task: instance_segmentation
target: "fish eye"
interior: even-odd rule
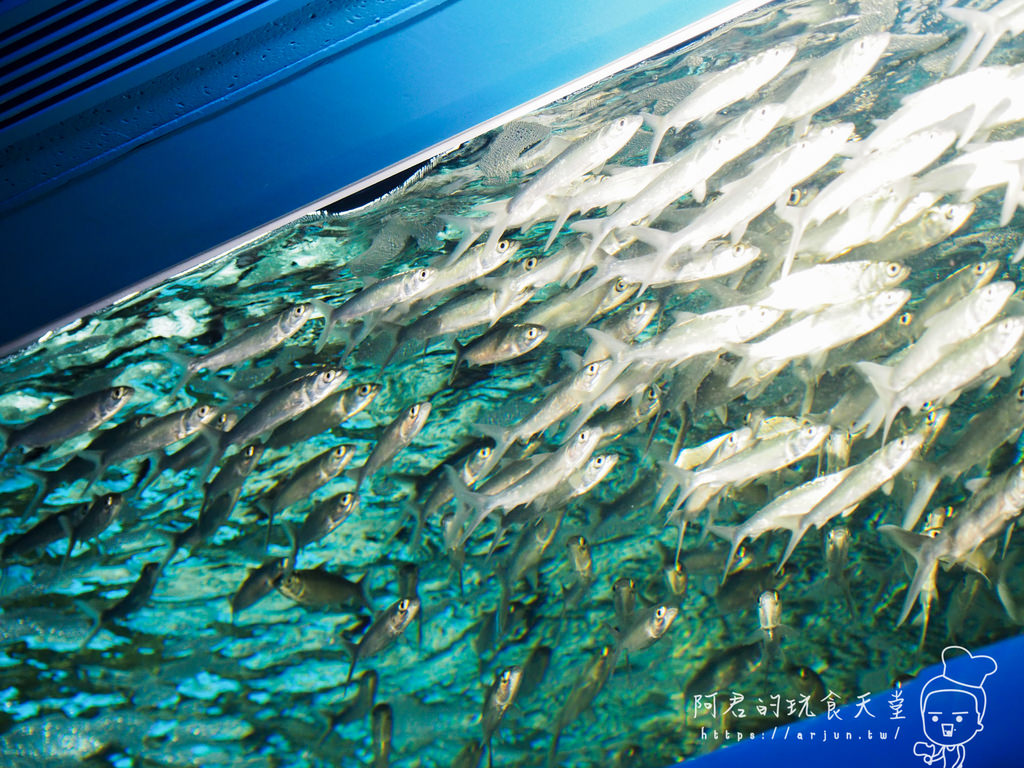
[[[347,447],[343,445],[334,449],[332,455],[337,458],[343,457],[347,452]]]
[[[200,417],[205,417],[211,412],[212,408],[207,405],[203,405],[198,408],[197,413]]]
[[[620,128],[624,128],[626,125],[626,120],[625,118],[621,118],[616,122],[616,126]]]
[[[897,440],[897,444],[900,448],[904,448],[906,447],[908,442],[906,438],[902,437]]]
[[[905,312],[900,315],[898,319],[898,323],[903,326],[907,326],[912,322],[913,318],[913,314],[909,312]]]
[[[509,249],[510,243],[508,240],[502,240],[498,243],[497,250],[499,253],[503,253]]]
[[[581,536],[577,538],[577,543],[580,548],[584,550],[587,548],[587,543],[585,539]]]
[[[659,606],[656,611],[655,615],[657,619],[661,619],[665,616],[666,610],[665,606]]]
[[[818,430],[813,426],[809,426],[804,429],[804,435],[808,437],[814,436]]]
[[[106,506],[112,506],[116,502],[117,496],[114,494],[107,494],[103,499],[103,504]]]
[[[802,199],[803,195],[801,190],[797,188],[793,188],[787,200],[787,204],[792,206],[799,204]]]
[[[535,268],[539,260],[535,257],[529,257],[523,264],[524,270],[529,271]]]
[[[420,408],[420,404],[413,404],[408,410],[408,415],[410,418],[414,418],[418,415]]]
[[[596,468],[600,468],[605,463],[606,459],[604,455],[595,457],[593,463]]]
[[[1017,389],[1015,394],[1018,401],[1024,401],[1024,385],[1023,385]]]
[[[938,537],[940,531],[936,529],[931,529],[927,531],[926,530],[925,535],[933,539]]]
[[[307,312],[308,306],[304,304],[295,306],[292,310],[292,314],[296,316],[302,316]]]
[[[598,369],[597,363],[590,363],[586,369],[586,373],[591,375],[596,373]]]
[[[645,393],[646,397],[650,400],[656,400],[658,393],[657,388],[653,386],[648,387]]]
[[[527,330],[526,335],[528,339],[533,339],[537,337],[539,333],[538,328],[532,327]]]
[[[890,277],[896,277],[901,271],[900,265],[896,263],[891,262],[886,265],[886,274]]]
[[[409,608],[410,602],[407,598],[404,598],[398,603],[397,610],[399,613],[403,613],[407,612]]]
[[[737,256],[741,256],[745,250],[744,246],[737,244],[732,249],[733,254]]]
[[[985,269],[985,265],[983,263],[979,263],[974,265],[972,272],[976,275],[980,275],[984,274]]]
[[[422,280],[426,280],[430,275],[429,269],[424,268],[419,270],[417,274],[418,279]]]
[[[361,397],[365,397],[369,395],[371,391],[371,385],[367,384],[363,384],[358,387],[356,391],[356,394]]]
[[[323,372],[321,376],[324,382],[330,383],[336,376],[336,372],[333,370],[330,370]]]
[[[926,419],[926,424],[930,426],[934,425],[937,421],[937,412],[933,410],[928,412]]]
[[[633,310],[634,314],[641,315],[645,312],[646,307],[645,306],[645,302],[641,302],[635,305]]]
[[[247,445],[243,450],[243,456],[246,458],[252,458],[255,454],[255,445]]]
[[[944,213],[945,220],[952,221],[955,217],[955,210],[951,207],[947,207]]]
[[[511,675],[510,671],[506,669],[501,673],[501,679],[502,683],[507,683],[510,681]]]
[[[615,285],[615,292],[622,292],[626,290],[628,286],[628,284],[625,279],[619,278]]]
[[[590,434],[588,430],[581,430],[578,435],[577,439],[579,443],[584,443],[588,441],[590,437]]]
[[[114,394],[115,399],[123,399],[129,397],[131,393],[131,388],[123,386],[115,387]]]
[[[931,401],[926,401],[922,406],[922,410],[929,411],[933,409],[935,404]]]
[[[488,458],[492,452],[492,448],[489,446],[485,446],[480,448],[477,455],[483,458]]]

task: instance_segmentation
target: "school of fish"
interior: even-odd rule
[[[1,751],[16,765],[71,765],[92,757],[165,765],[582,766],[664,766],[705,751],[692,698],[714,692],[856,694],[883,689],[931,662],[949,637],[978,645],[1017,633],[1024,620],[1014,527],[1024,508],[1024,465],[1017,443],[1024,431],[1024,300],[1024,0],[806,0],[768,4],[687,45],[630,68],[433,160],[393,192],[361,209],[313,214],[47,337],[7,359],[0,373],[0,566]],[[739,726],[756,731],[779,723],[753,716]]]

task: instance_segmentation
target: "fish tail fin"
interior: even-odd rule
[[[552,225],[549,235],[541,251],[547,251],[551,246],[568,218],[575,210],[569,201],[566,201],[563,208]]]
[[[284,565],[284,569],[285,573],[289,573],[295,569],[298,554],[302,545],[295,530],[293,525],[288,521],[283,521],[283,525],[289,544],[289,554],[286,559]]]
[[[315,347],[315,352],[319,353],[326,344],[332,330],[336,322],[334,315],[334,308],[326,302],[315,298],[310,302],[321,316],[324,320],[324,326],[317,340]]]
[[[196,372],[190,367],[191,359],[187,356],[172,350],[163,350],[158,354],[172,365],[182,369],[182,373],[169,394],[168,397],[172,399],[180,393],[192,378]]]
[[[449,266],[455,263],[476,241],[486,229],[482,224],[488,217],[470,217],[446,215],[441,215],[441,220],[447,225],[453,226],[465,233],[458,243],[444,266]]]
[[[366,583],[368,574],[364,573],[360,578],[353,582],[356,588],[357,595],[362,605],[372,612],[374,611],[374,606],[367,593],[366,588]]]
[[[584,254],[580,258],[580,262],[585,264],[589,262],[597,250],[603,243],[609,232],[606,222],[600,219],[583,219],[572,224],[570,228],[574,231],[589,235],[591,239]]]
[[[679,486],[679,494],[673,512],[670,516],[673,516],[682,504],[690,495],[693,491],[695,487],[695,472],[677,467],[673,464],[665,462],[663,467],[667,475],[673,479]]]
[[[455,359],[446,385],[450,387],[455,379],[460,363],[462,362],[466,346],[461,344],[454,338],[452,342],[455,353]]]
[[[806,228],[806,222],[803,216],[792,222],[792,232],[790,240],[784,255],[781,269],[779,279],[787,277],[790,273],[799,248],[800,242]]]
[[[558,746],[561,734],[561,729],[559,726],[553,734],[551,746],[548,753],[546,765],[546,768],[556,768],[557,755],[558,751]]]
[[[1001,210],[1000,222],[1000,226],[1004,227],[1008,225],[1018,207],[1021,203],[1022,190],[1021,167],[1011,163],[1006,166],[1008,178],[1004,200]]]
[[[357,644],[345,638],[341,638],[341,642],[344,649],[349,655],[351,660],[348,674],[346,678],[345,685],[346,691],[351,682],[358,659],[358,648]]]
[[[902,625],[909,615],[922,590],[927,586],[934,584],[938,563],[938,558],[933,548],[925,545],[935,541],[931,537],[911,532],[894,525],[882,525],[878,530],[887,536],[905,552],[913,557],[917,566],[914,576],[911,580],[897,626]]]
[[[974,69],[981,63],[1001,36],[1002,32],[996,19],[987,12],[971,8],[946,6],[939,9],[947,16],[967,27],[965,36],[958,51],[951,61],[948,74],[956,73],[970,58],[969,70]]]
[[[777,574],[781,574],[787,562],[805,533],[809,529],[810,525],[801,525],[797,524],[791,529],[790,538],[786,548],[779,562],[775,572]]]
[[[729,351],[740,358],[729,379],[727,386],[731,388],[748,378],[752,380],[756,381],[757,377],[757,361],[752,357],[746,354],[744,346],[737,344],[724,344],[723,346]]]
[[[727,558],[722,578],[722,583],[724,583],[742,540],[737,534],[739,526],[725,526],[714,524],[709,524],[704,527],[707,532],[731,542],[731,546],[729,554]]]
[[[882,364],[863,361],[855,364],[855,368],[865,377],[875,390],[880,406],[884,410],[886,423],[891,423],[892,415],[892,406],[897,393],[894,389],[892,384],[893,368]],[[878,419],[878,408],[872,408],[867,415],[874,421]],[[872,430],[866,436],[871,436],[877,429],[877,423],[875,423]]]
[[[68,540],[68,545],[66,551],[61,560],[58,573],[63,574],[64,569],[69,558],[77,542],[72,524],[63,514],[57,519]]]
[[[477,511],[473,519],[462,533],[457,546],[464,546],[469,537],[486,517],[490,512],[484,504],[485,496],[470,491],[456,471],[451,467],[446,465],[444,469],[451,485],[456,498],[461,503]]]
[[[645,123],[653,130],[653,134],[648,154],[647,165],[653,164],[656,158],[657,152],[664,137],[670,127],[664,118],[650,113],[640,113]]]
[[[600,329],[594,328],[585,328],[584,332],[596,343],[601,345],[613,359],[614,364],[610,372],[604,376],[604,381],[612,382],[632,361],[633,348],[628,344]]]
[[[50,479],[46,474],[30,468],[24,467],[19,470],[36,482],[37,490],[30,502],[22,512],[20,519],[23,521],[33,514],[41,502],[45,499],[49,492],[49,485]]]
[[[92,620],[92,624],[89,631],[79,647],[80,652],[85,650],[98,633],[101,627],[102,621],[102,613],[90,604],[84,601],[75,601],[76,606]]]
[[[941,475],[934,466],[925,463],[919,477],[916,491],[905,512],[901,527],[907,530],[912,530],[917,524],[923,512],[926,508],[941,479]]]

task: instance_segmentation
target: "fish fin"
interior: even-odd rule
[[[757,361],[753,358],[746,355],[744,346],[739,344],[723,344],[723,348],[741,359],[731,373],[727,386],[731,388],[749,378],[756,383],[757,379],[756,369]]]
[[[679,486],[679,495],[676,502],[676,509],[687,499],[694,489],[695,475],[695,471],[682,469],[668,462],[663,462],[662,466],[667,474],[671,476]]]
[[[995,25],[993,20],[986,12],[975,9],[949,6],[940,7],[941,12],[950,18],[962,24],[967,28],[966,33],[960,47],[950,63],[948,74],[952,74],[958,71],[967,61],[986,35],[992,36],[995,31]]]
[[[706,179],[703,179],[695,185],[691,191],[691,196],[697,203],[703,203],[707,194],[707,183]]]
[[[549,235],[541,251],[547,251],[551,246],[570,215],[575,212],[575,208],[567,200],[552,225]]]
[[[315,352],[319,353],[326,344],[335,323],[333,316],[334,308],[326,302],[315,298],[309,301],[324,320],[324,326],[318,339],[315,346]]]
[[[89,631],[79,647],[79,651],[84,651],[99,632],[102,622],[102,613],[90,604],[84,601],[75,601],[76,606],[84,613],[92,619],[93,623]]]
[[[453,339],[452,343],[455,351],[455,357],[449,377],[447,385],[451,386],[455,378],[459,365],[462,361],[466,346],[461,344],[457,339]]]
[[[887,496],[891,496],[894,485],[894,480],[892,477],[881,486],[882,492]]]
[[[1022,182],[1021,175],[1022,169],[1020,164],[1010,163],[1007,168],[1008,179],[1003,204],[1001,209],[1000,226],[1004,227],[1008,225],[1021,201],[1020,197],[1022,193]]]
[[[790,273],[802,238],[807,225],[805,211],[801,209],[795,222],[791,223],[792,229],[791,238],[784,255],[781,269],[779,279],[787,277]]]
[[[797,141],[806,134],[810,126],[813,115],[805,115],[797,120],[794,124],[793,129],[793,142]]]
[[[654,163],[659,148],[662,141],[670,126],[665,118],[654,114],[643,112],[641,116],[646,124],[653,130],[653,134],[646,164],[650,165]]]
[[[921,515],[926,508],[942,477],[931,464],[924,464],[920,471],[916,490],[904,514],[902,529],[911,530],[917,525]]]
[[[169,394],[168,398],[172,399],[180,392],[181,392],[196,372],[189,369],[189,364],[192,360],[187,356],[171,350],[163,350],[158,354],[171,364],[182,369],[182,373]]]
[[[801,523],[793,525],[790,529],[791,534],[790,539],[775,571],[776,574],[781,574],[785,565],[803,536],[811,526]],[[806,520],[806,515],[800,517]]]
[[[728,405],[721,405],[716,407],[712,411],[719,420],[724,427],[727,424],[728,416]]]
[[[450,465],[445,465],[444,470],[452,487],[455,496],[458,501],[476,511],[476,513],[463,532],[458,543],[459,547],[463,547],[470,536],[489,514],[490,510],[485,511],[487,495],[471,492],[456,471]]]
[[[904,551],[913,557],[917,565],[914,576],[908,588],[906,597],[897,626],[902,625],[909,615],[921,592],[930,581],[933,585],[938,564],[938,557],[933,556],[925,545],[935,540],[930,537],[908,531],[893,525],[881,525],[877,530],[886,535]]]
[[[976,477],[978,478],[969,479],[964,482],[965,489],[970,493],[974,494],[981,490],[989,481],[989,477]]]
[[[617,338],[600,329],[594,328],[585,328],[584,332],[591,337],[592,340],[604,347],[615,361],[617,365],[629,364],[632,350],[631,346]]]
[[[743,293],[727,286],[717,280],[709,279],[701,282],[700,287],[722,302],[724,306],[741,303],[746,297]],[[679,317],[680,314],[692,315],[692,313],[677,313],[676,318],[676,323],[680,322]]]
[[[71,522],[63,514],[57,519],[68,540],[67,550],[62,558],[59,568],[59,573],[62,573],[71,554],[77,542]]]

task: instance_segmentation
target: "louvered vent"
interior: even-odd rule
[[[270,4],[273,0],[133,0],[118,2],[107,0],[65,0],[48,6],[47,10],[0,32],[0,131],[158,57],[198,35],[226,24],[255,8]]]

